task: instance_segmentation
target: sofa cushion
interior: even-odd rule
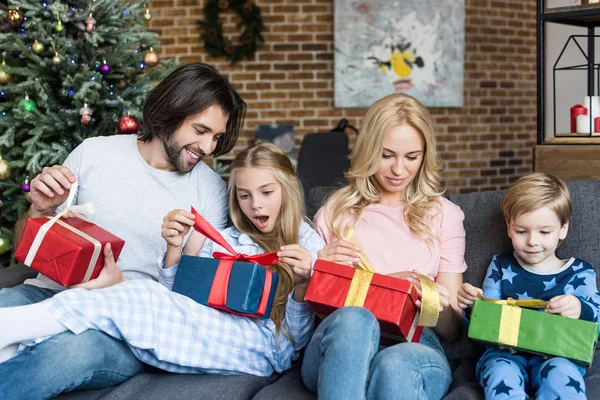
[[[308,391],[302,382],[300,371],[301,369],[301,361],[297,362],[294,362],[291,369],[282,374],[278,380],[259,391],[253,399],[254,400],[270,400],[275,399],[298,400],[315,400],[318,398],[312,392]]]
[[[18,263],[11,266],[4,268],[0,268],[0,288],[7,288],[15,286],[24,282],[24,280],[36,277],[38,273],[34,270],[21,263]]]
[[[57,400],[99,399],[108,400],[131,400],[198,399],[224,400],[239,399],[252,399],[255,394],[278,378],[278,373],[268,377],[259,377],[248,375],[229,376],[211,375],[175,374],[150,369],[154,372],[145,372],[130,379],[117,387],[105,389],[94,390],[76,391],[58,396]]]

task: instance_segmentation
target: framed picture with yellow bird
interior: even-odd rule
[[[366,108],[380,98],[391,93],[402,92],[413,96],[429,107],[459,107],[463,105],[464,33],[465,8],[463,0],[335,0],[335,50],[334,54],[335,70],[335,107],[340,108]]]

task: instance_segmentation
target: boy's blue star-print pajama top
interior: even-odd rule
[[[525,354],[513,354],[506,350],[488,347],[477,365],[477,380],[484,390],[486,399],[526,399],[529,395],[539,400],[550,399],[586,399],[584,379],[585,368],[561,357],[546,358],[541,356]],[[487,271],[483,287],[483,297],[498,299],[524,299],[533,298],[547,300],[560,295],[569,294],[576,296],[581,302],[581,314],[580,319],[597,322],[600,314],[600,295],[597,290],[596,275],[593,267],[585,261],[575,258],[569,259],[560,270],[547,274],[535,272],[519,262],[513,253],[507,253],[494,257]]]

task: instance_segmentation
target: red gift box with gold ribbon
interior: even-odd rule
[[[347,306],[356,306],[363,307],[371,311],[379,322],[382,333],[382,339],[389,339],[393,342],[404,341],[419,342],[423,327],[418,325],[419,319],[419,311],[414,302],[420,298],[413,284],[408,281],[322,260],[317,260],[314,266],[314,270],[305,299],[317,314],[328,315],[337,309]]]

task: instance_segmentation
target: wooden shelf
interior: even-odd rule
[[[535,147],[534,156],[534,171],[550,173],[565,180],[600,179],[600,146],[579,145],[581,139],[577,139],[577,144],[569,145],[539,145]],[[600,138],[588,138],[597,140],[594,144],[600,144]]]
[[[569,25],[582,26],[586,27],[591,26],[600,26],[600,4],[583,5],[560,7],[546,9],[541,15],[541,21],[548,22],[560,23]]]
[[[597,134],[591,137],[588,135],[584,136],[578,135],[558,137],[551,138],[547,138],[544,143],[547,144],[572,144],[576,145],[591,144],[600,144],[600,135]]]

